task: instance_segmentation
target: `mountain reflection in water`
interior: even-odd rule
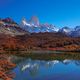
[[[18,66],[13,70],[16,74],[16,76],[14,80],[80,80],[80,61],[78,60],[69,60],[67,59],[59,61],[59,60],[46,61],[42,60],[34,60],[28,59],[24,61],[23,60],[20,64],[19,62]]]

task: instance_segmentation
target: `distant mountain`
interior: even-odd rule
[[[75,29],[75,31],[80,31],[80,26],[76,26]]]
[[[36,32],[34,33],[43,32],[57,32],[58,30],[54,25],[46,23],[47,24],[42,24],[40,23],[38,18],[35,16],[33,16],[28,22],[24,17],[22,20],[20,26],[21,28],[32,33],[33,33]]]
[[[73,29],[72,29],[68,27],[64,27],[58,30],[60,31],[57,31],[65,34],[68,36],[73,37],[80,37],[80,26],[77,26]]]
[[[18,24],[10,18],[6,18],[4,19],[0,19],[0,33],[3,34],[7,34],[13,36],[18,35],[22,35],[27,34],[27,32],[20,28]]]
[[[73,30],[68,27],[64,27],[60,29],[59,28],[59,32],[63,33],[67,35],[71,35],[72,31]]]
[[[74,37],[80,37],[80,26],[76,26],[74,29],[74,31],[72,31],[71,36]]]

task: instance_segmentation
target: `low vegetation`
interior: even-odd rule
[[[64,34],[60,33],[32,33],[31,35],[27,35],[19,36],[12,37],[8,35],[0,35],[0,51],[13,50],[19,51],[19,50],[23,51],[36,50],[50,50],[57,51],[55,50],[59,51],[57,50],[61,51],[59,50],[64,51],[80,51],[80,38],[79,37],[77,38],[69,37]]]

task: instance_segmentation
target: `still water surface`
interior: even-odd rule
[[[68,60],[66,59],[61,61],[57,60],[48,61],[42,60],[35,60],[27,59],[23,61],[17,65],[17,67],[12,71],[16,73],[16,78],[15,76],[14,80],[80,80],[80,61],[78,60]]]

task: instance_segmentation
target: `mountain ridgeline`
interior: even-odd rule
[[[24,18],[23,18],[20,24],[17,24],[14,20],[10,19],[12,18],[0,19],[0,50],[54,50],[69,51],[80,51],[80,26],[77,26],[73,29],[72,29],[68,27],[64,27],[60,29],[59,29],[53,25],[51,24],[47,24],[49,23],[42,24],[40,23],[38,18],[35,16],[34,16],[29,20],[28,21]]]
[[[40,23],[38,18],[35,16],[33,16],[33,18],[32,16],[30,20],[26,20],[25,18],[22,19],[20,24],[18,24],[13,20],[10,18],[0,19],[0,33],[8,34],[11,35],[16,36],[17,35],[21,35],[35,33],[43,33],[48,32],[51,33],[49,32],[54,33],[58,33],[58,32],[68,35],[66,36],[75,37],[80,37],[80,26],[77,26],[73,29],[72,29],[68,27],[64,27],[60,29],[55,26],[52,24],[45,23],[43,24]]]

